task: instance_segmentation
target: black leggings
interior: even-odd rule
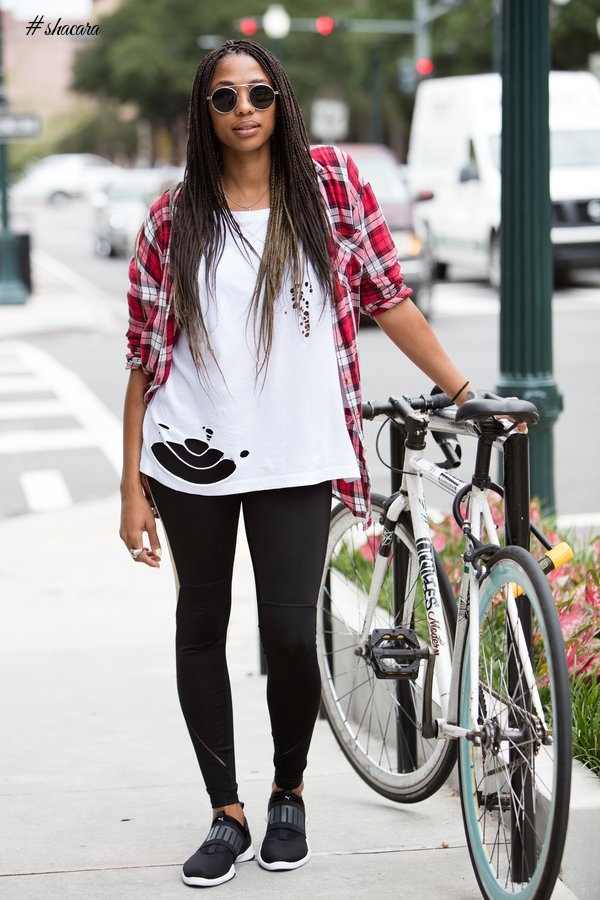
[[[267,697],[274,747],[275,782],[281,789],[294,789],[302,780],[320,700],[320,679],[316,650],[316,604],[325,559],[331,501],[331,483],[214,497],[193,495],[175,491],[150,479],[151,489],[165,529],[179,585],[176,639],[177,685],[181,706],[213,808],[238,802],[231,692],[225,649],[231,605],[231,583],[240,506],[242,510],[255,575],[260,636],[267,664]]]

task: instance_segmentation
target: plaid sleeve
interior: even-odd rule
[[[349,277],[353,296],[364,312],[374,316],[392,307],[412,293],[411,289],[405,286],[394,241],[370,185],[364,182],[353,159],[346,151],[334,146],[316,146],[311,152],[319,173],[327,204],[328,211],[338,244],[343,249],[339,261],[344,269],[343,273]]]
[[[130,285],[127,295],[129,314],[129,322],[126,335],[127,341],[126,369],[141,368],[148,359],[148,349],[145,345],[145,327],[152,310],[156,303],[162,280],[164,251],[167,240],[167,218],[170,207],[170,193],[167,191],[153,203],[140,230],[136,243],[134,254],[129,265],[129,279]]]
[[[361,235],[361,240],[358,248],[362,263],[362,274],[360,288],[360,297],[361,309],[369,315],[374,316],[392,307],[412,293],[411,289],[405,286],[394,241],[372,189],[368,183],[362,182],[353,161],[349,158],[348,173],[350,177],[358,179],[360,185],[359,199],[354,208],[354,221],[356,232]]]

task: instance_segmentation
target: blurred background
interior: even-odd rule
[[[11,234],[23,309],[14,310],[14,273],[0,272],[0,334],[26,338],[81,377],[119,422],[123,384],[123,338],[128,261],[143,215],[154,198],[183,177],[187,112],[193,75],[203,55],[229,38],[246,36],[265,44],[283,60],[296,91],[313,143],[337,143],[349,150],[374,188],[394,236],[406,281],[449,352],[479,384],[492,389],[499,379],[500,76],[502,0],[287,0],[282,4],[243,0],[211,5],[185,0],[0,0],[2,19],[0,67],[0,178],[7,187],[2,234]],[[600,422],[580,388],[598,382],[597,346],[600,299],[600,0],[549,0],[550,63],[560,82],[550,110],[566,140],[551,149],[552,201],[554,367],[566,401],[556,429],[558,513],[594,517],[600,509],[599,479],[583,484],[570,462],[576,449],[581,465],[593,471],[600,424],[590,425],[583,441],[576,438],[583,419]],[[393,393],[425,390],[421,374],[399,357],[376,328],[364,328],[360,337],[365,396],[384,398]],[[9,438],[19,422],[30,423],[31,409],[18,406],[0,416],[0,453],[4,454],[6,487],[0,493],[0,516],[18,514],[50,500],[31,500],[20,477],[35,461],[22,440]],[[58,450],[56,466],[66,484],[54,503],[105,495],[115,487],[118,452],[94,463],[105,476],[90,480]],[[91,298],[90,319],[48,313],[51,292],[58,298],[76,297],[78,314]],[[377,487],[384,490],[390,477],[371,449],[370,462]],[[88,366],[92,346],[111,362],[101,375]],[[465,335],[481,334],[480,352],[465,360]],[[34,420],[47,435],[63,427],[47,415]]]
[[[11,109],[37,113],[43,118],[44,130],[38,141],[12,146],[10,163],[13,176],[21,172],[28,161],[53,153],[97,153],[120,165],[167,163],[177,165],[184,161],[187,107],[192,79],[202,53],[227,39],[247,35],[264,43],[283,57],[313,139],[386,143],[403,162],[406,158],[415,89],[421,79],[497,71],[499,47],[498,22],[499,0],[354,0],[338,4],[319,0],[286,0],[284,5],[232,0],[224,4],[202,4],[189,0],[50,0],[41,4],[27,0],[3,0],[6,98]],[[600,71],[600,41],[597,31],[599,0],[552,0],[552,69]],[[46,23],[75,22],[98,24],[101,33],[97,36],[46,36],[45,27],[26,35],[26,23],[42,10]]]

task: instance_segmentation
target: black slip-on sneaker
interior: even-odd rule
[[[218,813],[205,840],[198,850],[184,863],[182,871],[183,881],[188,885],[196,887],[207,887],[219,885],[233,878],[235,874],[235,863],[253,859],[255,855],[247,822],[243,826],[234,818],[224,813]]]
[[[306,837],[305,824],[305,810],[302,798],[291,792],[283,791],[272,794],[268,806],[267,829],[259,852],[258,861],[260,866],[268,870],[289,870],[297,868],[309,861],[311,853]]]

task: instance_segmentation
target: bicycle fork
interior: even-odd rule
[[[464,736],[476,742],[479,738],[478,724],[480,714],[479,645],[480,609],[479,596],[482,561],[478,562],[473,549],[479,548],[489,555],[499,546],[495,526],[487,500],[487,485],[478,486],[473,482],[470,492],[468,512],[463,524],[463,530],[471,546],[471,552],[467,551],[461,584],[455,652],[455,660],[462,659],[465,641],[469,646],[470,676],[469,708],[470,730],[442,725],[442,730],[449,735]],[[542,724],[544,731],[548,733],[545,715],[535,677],[531,656],[531,642],[527,626],[527,619],[523,620],[523,612],[519,603],[519,589],[515,586],[508,589],[505,597],[507,617],[510,626],[511,644],[519,662],[519,671],[534,712]],[[457,723],[459,715],[458,705],[460,669],[455,664],[452,674],[451,702],[448,715],[450,723]],[[518,731],[511,735],[506,731],[505,737],[518,738]],[[487,543],[482,543],[484,536]]]

